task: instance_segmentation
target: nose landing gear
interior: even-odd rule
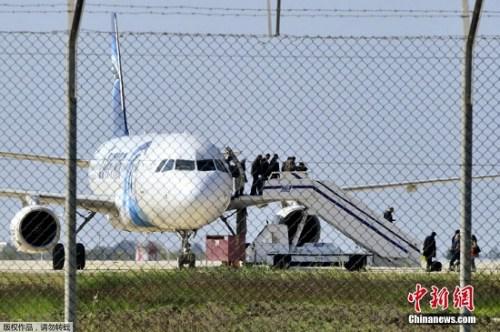
[[[196,231],[194,230],[182,230],[177,232],[180,235],[182,244],[181,252],[177,260],[178,266],[179,269],[183,269],[186,264],[190,268],[195,268],[196,258],[194,254],[191,250],[191,246],[189,242],[190,238],[195,235]]]

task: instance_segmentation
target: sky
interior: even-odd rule
[[[282,2],[281,33],[291,35],[326,35],[330,36],[371,35],[385,36],[402,35],[461,35],[463,31],[462,19],[455,14],[462,9],[462,0],[442,0],[438,1],[426,0],[417,1],[405,0],[339,0],[335,1],[319,0],[310,1],[286,0]],[[123,18],[120,26],[123,31],[149,31],[162,32],[264,34],[268,34],[268,20],[265,11],[248,11],[250,9],[267,9],[267,0],[249,1],[234,0],[172,1],[118,1],[87,1],[81,29],[90,29],[104,31],[109,31],[108,13],[102,13],[111,10],[117,11]],[[62,30],[67,29],[67,17],[65,13],[46,13],[50,11],[65,10],[66,1],[49,1],[30,0],[22,2],[23,7],[0,6],[0,30],[45,31]],[[497,34],[497,17],[484,16],[481,22],[480,34]],[[231,13],[230,8],[245,8],[247,11],[238,11],[242,16],[212,16],[172,15],[177,12]],[[375,17],[358,17],[373,14],[370,10],[413,11],[414,17],[401,17],[403,13],[395,13],[391,16]],[[493,1],[484,1],[483,10],[492,14],[500,9],[500,3]],[[295,17],[286,13],[291,9],[323,9],[323,11],[300,12],[309,16]],[[419,16],[421,10],[433,10],[432,17],[428,18]],[[311,16],[311,14],[336,14],[344,15],[332,17]],[[453,15],[442,17],[443,11],[453,11]],[[13,1],[2,1],[0,4],[17,4]],[[227,9],[200,10],[199,7]],[[150,15],[151,11],[164,13],[160,15]],[[473,3],[469,0],[469,10],[473,9]],[[35,13],[18,13],[23,10]],[[274,9],[277,2],[271,0]],[[174,9],[157,8],[167,6]],[[112,7],[106,5],[119,5]]]
[[[226,39],[203,34],[267,35],[267,17],[171,15],[136,14],[151,9],[118,7],[120,32],[188,33],[177,36],[123,34],[122,47],[131,132],[190,131],[209,134],[221,146],[231,144],[250,160],[259,152],[278,152],[283,157],[294,154],[308,163],[315,179],[333,179],[339,186],[459,176],[460,144],[460,114],[461,49],[462,19],[456,15],[452,17],[282,17],[281,25],[282,38],[236,36]],[[64,152],[64,84],[64,34],[46,35],[38,38],[2,33],[0,37],[4,51],[1,84],[5,87],[0,99],[0,127],[4,133],[0,141],[1,150],[62,156]],[[79,158],[91,158],[95,148],[109,138],[108,104],[111,81],[107,34],[92,34],[84,31],[110,31],[110,14],[96,12],[114,10],[93,1],[86,6],[82,24],[79,59]],[[396,221],[419,241],[438,227],[438,245],[443,256],[460,216],[459,186],[447,186],[419,189],[415,194],[400,190],[355,194],[373,209],[380,212],[390,205],[396,206]],[[477,149],[475,174],[499,173],[498,118],[498,42],[493,37],[479,44],[484,53],[477,70],[480,88],[476,95],[479,113],[476,119],[476,138],[481,144]],[[0,31],[65,31],[68,21],[65,13],[39,13],[64,8],[64,2],[27,1],[22,4],[52,4],[48,7],[0,7]],[[58,192],[64,191],[64,170],[55,166],[0,160],[4,171],[0,178],[0,187],[31,189]],[[283,10],[297,8],[320,8],[331,14],[333,10],[412,10],[461,11],[461,1],[282,1]],[[499,182],[477,184],[473,217],[483,222],[479,238],[484,239],[486,250],[498,245]],[[175,248],[175,235],[140,236],[114,231],[101,216],[89,232],[82,234],[82,241],[91,247],[105,241],[111,245],[123,239],[154,239]],[[110,1],[105,4],[156,6],[175,6],[265,9],[267,1]],[[251,233],[256,234],[266,218],[271,219],[276,206],[250,212]],[[478,34],[485,36],[498,35],[498,17],[484,16]],[[1,199],[0,214],[8,221],[19,206],[19,202]],[[219,221],[200,232],[195,241],[202,242],[205,233],[228,233]],[[325,225],[322,241],[350,242]],[[85,171],[79,174],[79,191],[88,193]],[[486,0],[483,10],[492,12],[500,10],[500,4]],[[0,241],[8,238],[8,225],[0,231]],[[399,38],[394,36],[443,36],[439,38]],[[292,36],[328,36],[333,38],[301,39]],[[38,13],[9,13],[14,10],[30,10]],[[340,36],[353,36],[357,38],[335,39]],[[295,141],[297,137],[308,137],[303,141]]]

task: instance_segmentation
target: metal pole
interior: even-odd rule
[[[467,37],[469,29],[469,6],[468,1],[470,0],[462,0],[462,14],[463,24],[464,36]]]
[[[84,0],[77,0],[75,8],[69,8],[69,12],[74,11],[74,15],[71,21],[71,27],[69,35],[68,48],[68,84],[67,99],[68,103],[67,126],[67,143],[66,147],[67,157],[67,175],[65,209],[66,233],[65,268],[65,308],[64,313],[66,322],[72,322],[74,331],[76,331],[76,306],[77,302],[76,289],[76,214],[77,160],[77,119],[76,80],[76,44],[81,15],[83,10]],[[72,6],[73,0],[68,0],[68,6]]]
[[[267,7],[268,29],[268,33],[269,37],[272,37],[272,19],[271,14],[272,16],[271,5],[271,0],[267,0]]]
[[[245,251],[246,240],[247,226],[247,218],[248,214],[246,208],[241,208],[243,209],[237,209],[236,218],[236,233],[238,237],[238,245],[240,250],[244,253]],[[245,256],[242,257],[243,262],[245,262]]]
[[[236,234],[239,235],[243,235],[245,238],[247,231],[247,218],[248,214],[246,208],[240,208],[242,209],[237,209],[236,218]]]
[[[462,155],[463,159],[462,164],[462,218],[460,244],[460,287],[464,287],[471,284],[471,196],[472,174],[472,143],[473,118],[472,95],[472,70],[473,48],[483,0],[476,0],[472,19],[466,43],[465,56],[464,88],[463,95],[464,100],[463,113],[463,147]],[[459,331],[471,331],[472,328],[470,324],[462,324]],[[465,307],[461,309],[461,316],[470,316],[471,312]]]
[[[72,30],[71,29],[73,18],[75,6],[75,0],[67,0],[67,8],[68,16],[67,14],[68,24],[68,31]]]
[[[281,0],[277,0],[277,5],[276,28],[276,32],[275,36],[279,36],[280,34],[280,23],[281,5]]]

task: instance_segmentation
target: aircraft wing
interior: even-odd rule
[[[460,177],[453,177],[449,178],[442,178],[423,180],[412,181],[391,183],[381,184],[367,185],[347,187],[343,187],[342,190],[347,191],[354,192],[371,191],[375,190],[392,189],[405,188],[409,192],[416,191],[419,185],[446,184],[454,183],[458,183],[461,179]],[[471,178],[474,180],[487,180],[500,179],[500,174],[495,175],[475,176]]]
[[[0,197],[16,198],[20,200],[24,203],[27,203],[31,201],[35,201],[41,204],[50,204],[65,205],[65,196],[61,194],[48,193],[29,191],[4,189],[0,189]],[[117,209],[112,198],[111,197],[107,197],[92,195],[79,195],[77,198],[77,207],[104,214],[112,214],[117,213]]]
[[[38,161],[53,164],[66,164],[66,158],[48,156],[18,153],[6,152],[0,152],[0,157],[13,159],[18,160]],[[77,166],[84,168],[89,168],[89,160],[77,159]]]

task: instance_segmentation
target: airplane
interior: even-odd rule
[[[114,138],[99,146],[92,160],[76,160],[79,167],[88,169],[90,188],[94,194],[77,196],[77,206],[90,212],[77,231],[81,231],[97,213],[104,214],[112,226],[119,230],[144,233],[157,232],[177,232],[181,238],[181,253],[178,259],[179,269],[185,266],[194,267],[196,258],[190,249],[189,239],[201,228],[224,216],[227,211],[234,210],[241,211],[249,207],[283,201],[278,198],[270,198],[255,196],[233,198],[233,179],[229,171],[227,160],[228,155],[240,166],[236,156],[230,148],[221,149],[204,138],[187,133],[129,135],[118,29],[117,16],[112,14],[111,58],[113,66],[114,80],[112,91],[112,112],[114,119]],[[58,242],[61,229],[59,218],[47,205],[64,205],[65,198],[64,194],[8,189],[0,189],[0,197],[17,198],[23,203],[22,209],[16,213],[11,222],[11,238],[18,251],[33,253],[52,251],[53,268],[57,270],[64,267],[64,245]],[[298,230],[297,223],[304,217],[297,213],[300,209],[283,206],[278,214],[289,227],[294,229],[292,237],[308,238],[312,242],[318,242],[320,231],[319,220],[315,215],[308,216],[306,225]],[[456,182],[459,178],[451,178],[343,188],[343,192],[350,192],[405,187],[413,191],[417,185]],[[62,165],[66,163],[66,158],[8,152],[0,152],[0,157]],[[368,217],[368,213],[341,195],[335,194],[348,203],[335,203],[350,214],[356,209]],[[85,248],[83,244],[77,243],[77,267],[82,270],[85,266]],[[369,215],[381,227],[397,237],[394,227]],[[402,242],[409,242],[400,236],[393,243],[400,246]],[[282,186],[281,191],[290,190],[291,186]],[[478,179],[491,179],[499,176],[486,176]],[[300,175],[293,173],[294,178],[302,179]],[[343,207],[351,204],[351,211]],[[333,192],[332,188],[322,184],[328,190]],[[412,247],[415,251],[415,244],[407,243]]]
[[[101,145],[92,160],[78,160],[78,166],[88,168],[90,187],[95,195],[78,195],[77,206],[92,212],[106,214],[113,227],[121,230],[143,232],[157,232],[176,231],[181,234],[184,251],[189,252],[188,240],[196,230],[222,215],[230,203],[233,187],[233,180],[228,170],[222,150],[203,138],[186,133],[140,135],[130,136],[126,117],[125,98],[117,19],[115,13],[112,17],[112,60],[115,79],[113,86],[114,138]],[[11,224],[11,235],[14,243],[19,251],[34,253],[47,251],[53,249],[55,269],[62,269],[64,248],[61,244],[57,244],[60,232],[60,225],[57,215],[45,205],[50,204],[64,204],[64,196],[59,194],[43,193],[31,193],[26,191],[2,190],[0,196],[16,197],[22,200],[24,206],[13,218]],[[7,153],[2,153],[1,156],[17,159],[40,161],[55,164],[65,164],[65,159],[59,158]],[[85,264],[84,246],[79,244],[77,248],[78,265],[81,269]],[[195,262],[191,259],[187,263],[192,266]]]

